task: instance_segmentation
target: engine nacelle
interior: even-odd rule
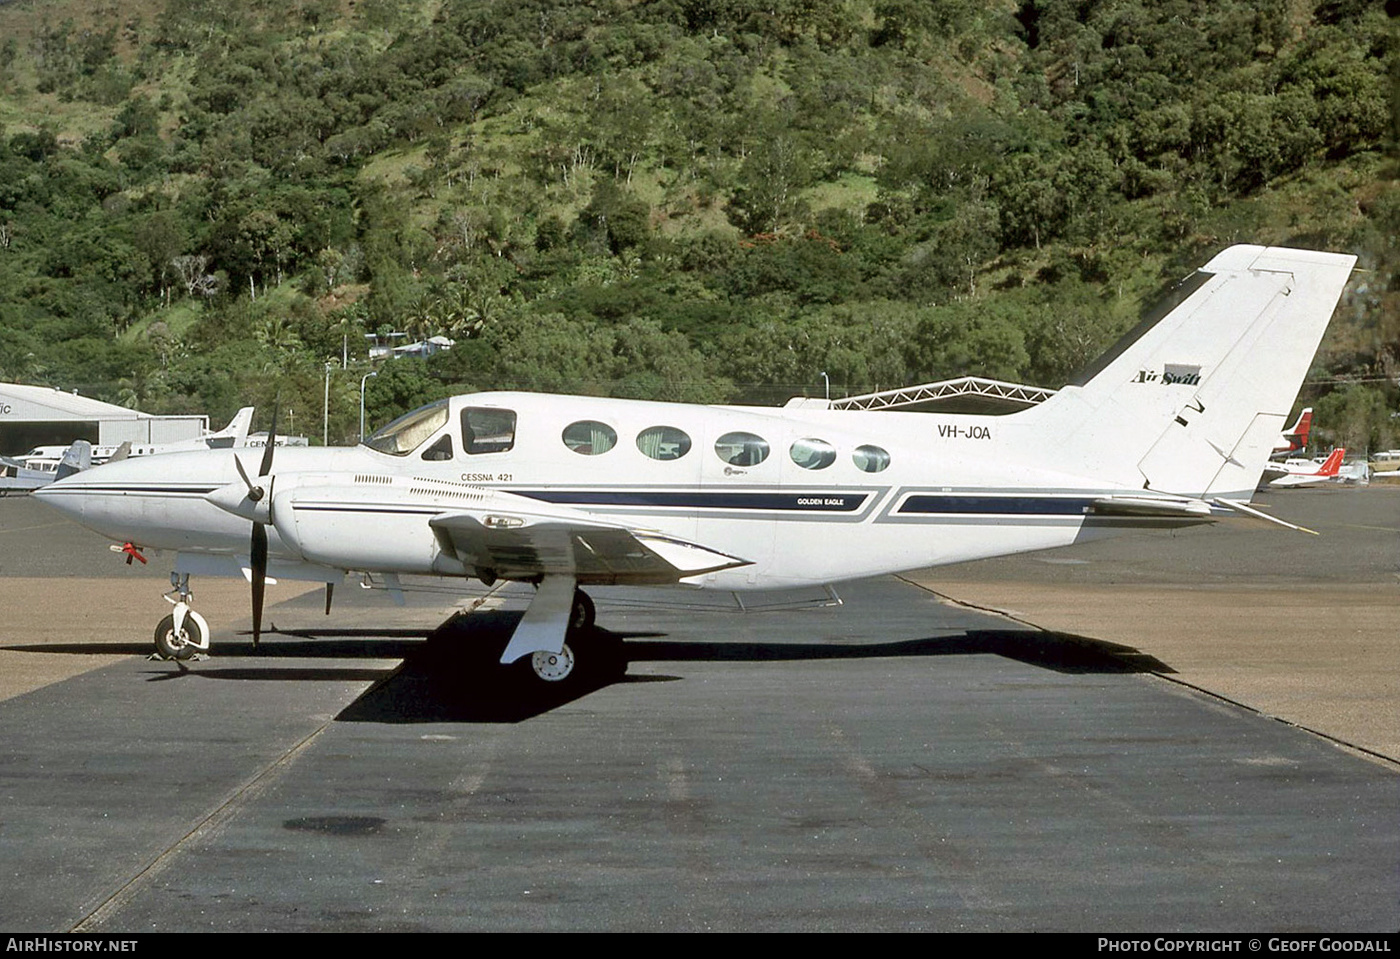
[[[275,489],[270,517],[283,544],[305,561],[342,569],[425,574],[462,575],[468,571],[442,547],[428,521],[448,508],[438,482],[369,474],[340,478],[307,475],[284,477]],[[491,493],[470,487],[449,491],[474,504]]]

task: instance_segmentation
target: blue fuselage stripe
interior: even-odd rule
[[[898,515],[921,514],[974,514],[1082,516],[1089,512],[1095,501],[1091,498],[1073,497],[1044,497],[941,495],[912,495],[895,511]]]
[[[537,490],[511,489],[512,493],[555,504],[601,507],[633,507],[642,506],[699,509],[793,510],[830,512],[856,512],[868,501],[868,494],[821,491],[782,493],[724,491],[720,492],[644,490],[608,491],[584,490]]]

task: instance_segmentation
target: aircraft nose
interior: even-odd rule
[[[90,468],[57,480],[32,492],[43,504],[84,524],[114,515],[124,515],[138,508],[128,496],[139,493],[148,486],[169,480],[171,471],[166,463],[155,462],[157,456],[119,461]]]
[[[75,477],[71,476],[53,482],[31,491],[30,494],[46,506],[74,519],[82,520],[83,508],[86,497],[76,491],[72,482]]]

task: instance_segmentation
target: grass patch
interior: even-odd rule
[[[203,312],[203,305],[197,301],[186,299],[174,303],[170,306],[147,314],[134,322],[122,333],[119,339],[125,343],[136,343],[145,338],[151,326],[157,323],[164,323],[172,336],[181,337],[197,322]]]
[[[831,207],[862,215],[868,205],[876,200],[878,193],[878,186],[873,176],[847,172],[841,174],[836,180],[819,183],[803,192],[803,197],[814,212]]]

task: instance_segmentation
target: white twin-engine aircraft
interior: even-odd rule
[[[261,628],[264,584],[269,576],[327,582],[328,588],[349,573],[424,574],[533,583],[538,589],[500,659],[545,682],[576,678],[609,659],[582,586],[677,584],[728,590],[805,586],[1060,546],[1128,529],[1196,524],[1238,512],[1262,516],[1248,504],[1355,261],[1348,255],[1235,245],[1178,286],[1170,313],[1139,325],[1081,378],[1032,408],[1005,415],[849,410],[806,399],[773,409],[498,392],[452,397],[407,414],[351,448],[265,448],[256,478],[248,451],[214,450],[136,458],[79,473],[38,492],[43,501],[129,549],[174,550],[172,612],[157,629],[157,648],[178,659],[208,647],[208,627],[189,606],[189,574],[246,575],[252,583],[254,642]]]

